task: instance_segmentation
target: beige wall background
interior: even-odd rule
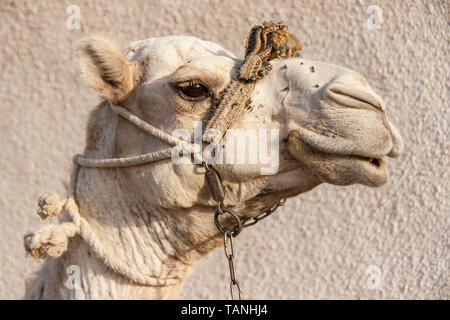
[[[405,152],[398,161],[389,160],[390,180],[383,188],[373,189],[357,185],[346,187],[323,185],[294,199],[272,217],[245,231],[236,241],[237,274],[247,299],[424,299],[449,298],[449,127],[449,5],[447,1],[272,1],[196,1],[23,1],[1,0],[0,5],[0,197],[0,299],[22,298],[25,280],[41,265],[23,254],[22,235],[42,224],[36,213],[37,199],[43,193],[54,191],[64,194],[68,183],[72,155],[83,150],[87,115],[99,98],[83,84],[74,55],[75,42],[86,36],[99,33],[112,36],[124,45],[136,40],[173,34],[192,35],[219,43],[242,57],[246,37],[251,23],[269,19],[284,20],[303,43],[302,57],[335,63],[358,71],[367,77],[374,88],[386,101],[388,114],[404,136]],[[228,269],[222,249],[216,249],[195,268],[182,293],[185,299],[225,299],[229,298]],[[79,5],[81,16],[81,30],[71,30],[66,27],[68,5]],[[377,5],[383,11],[380,29],[370,30],[366,23],[371,14],[367,12],[369,5]]]

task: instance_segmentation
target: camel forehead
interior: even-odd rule
[[[154,77],[155,73],[162,72],[166,73],[175,71],[179,67],[195,59],[206,57],[227,57],[235,59],[235,55],[218,44],[210,41],[206,41],[192,36],[165,36],[167,37],[151,38],[134,42],[129,45],[126,50],[126,58],[130,61],[145,59],[149,62]]]

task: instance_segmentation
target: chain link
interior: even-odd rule
[[[256,216],[257,217],[252,218],[252,221],[245,223],[242,224],[242,228],[245,228],[254,225],[258,222],[268,217],[269,216],[278,209],[278,207],[282,206],[285,204],[286,200],[286,198],[281,198],[274,206],[270,208],[266,211],[260,215]]]
[[[232,300],[235,300],[235,296],[234,293],[236,289],[237,291],[239,300],[242,300],[242,291],[241,291],[239,283],[236,277],[234,262],[233,234],[229,231],[228,231],[224,233],[224,249],[225,255],[228,260],[230,275],[230,293]],[[229,241],[226,240],[229,239]]]
[[[204,162],[203,165],[207,174],[211,175],[206,179],[214,199],[221,199],[218,203],[214,216],[214,221],[218,229],[224,236],[224,252],[229,264],[230,280],[230,291],[231,299],[235,301],[235,292],[237,292],[237,297],[240,301],[242,298],[242,292],[238,281],[236,278],[234,258],[233,238],[240,234],[242,229],[253,225],[269,216],[280,206],[284,205],[286,198],[281,198],[275,205],[256,217],[252,218],[252,221],[246,223],[244,222],[250,218],[245,218],[241,219],[234,211],[225,206],[223,200],[225,197],[225,189],[223,185],[223,182],[217,170],[211,165]],[[219,216],[223,216],[229,214],[236,224],[232,230],[225,230],[219,220]]]
[[[242,229],[242,225],[241,220],[233,210],[227,208],[220,203],[219,204],[214,216],[214,219],[216,226],[221,233],[224,234],[229,231],[233,237],[238,236]],[[230,215],[234,221],[235,221],[236,225],[233,230],[225,230],[225,229],[221,224],[219,220],[219,216],[225,216],[226,214]]]

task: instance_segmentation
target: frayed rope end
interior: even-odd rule
[[[50,259],[58,257],[64,253],[67,250],[69,239],[78,233],[79,229],[73,222],[66,222],[60,224],[50,225],[46,226],[38,231],[29,233],[24,236],[24,245],[27,256],[31,256],[37,259]]]
[[[60,215],[64,207],[66,201],[61,201],[56,193],[51,193],[40,197],[38,201],[38,205],[39,207],[37,212],[38,214],[43,220],[55,217],[56,216]]]

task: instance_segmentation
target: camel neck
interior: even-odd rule
[[[144,202],[128,190],[121,181],[120,171],[99,169],[81,169],[79,176],[79,182],[76,194],[81,214],[87,221],[102,243],[104,247],[113,248],[117,260],[136,272],[160,279],[177,278],[178,284],[166,287],[152,287],[134,283],[124,276],[108,268],[108,262],[102,260],[94,254],[85,254],[95,251],[80,240],[76,243],[74,251],[68,253],[70,264],[80,265],[80,270],[86,292],[75,291],[70,293],[78,298],[94,298],[106,295],[98,291],[120,283],[126,289],[123,294],[118,290],[111,290],[114,294],[123,299],[136,297],[131,292],[136,291],[138,296],[144,298],[172,297],[180,292],[184,280],[192,266],[199,258],[213,247],[208,238],[203,239],[195,238],[191,232],[192,228],[185,222],[199,220],[198,215],[204,213],[189,209],[176,211],[159,208],[153,204]],[[103,274],[109,281],[102,277],[92,277],[91,274]]]
[[[114,258],[134,272],[159,279],[178,278],[177,284],[166,287],[152,287],[133,282],[125,276],[114,270],[95,253],[95,248],[90,248],[81,237],[74,238],[68,251],[55,264],[62,275],[62,283],[66,282],[66,269],[72,265],[79,266],[83,285],[81,290],[69,291],[69,298],[102,298],[106,296],[125,299],[132,298],[175,298],[181,290],[184,281],[193,265],[202,256],[210,251],[217,243],[211,240],[217,231],[212,220],[210,224],[204,224],[202,217],[212,212],[204,208],[166,209],[152,202],[151,197],[142,195],[142,190],[136,190],[124,174],[124,168],[85,168],[81,167],[78,174],[75,194],[81,216],[87,221],[104,248],[112,250]],[[84,154],[97,159],[114,156],[117,116],[107,105],[103,104],[100,108],[96,110],[89,127],[87,144]],[[61,283],[60,288],[67,289]]]

